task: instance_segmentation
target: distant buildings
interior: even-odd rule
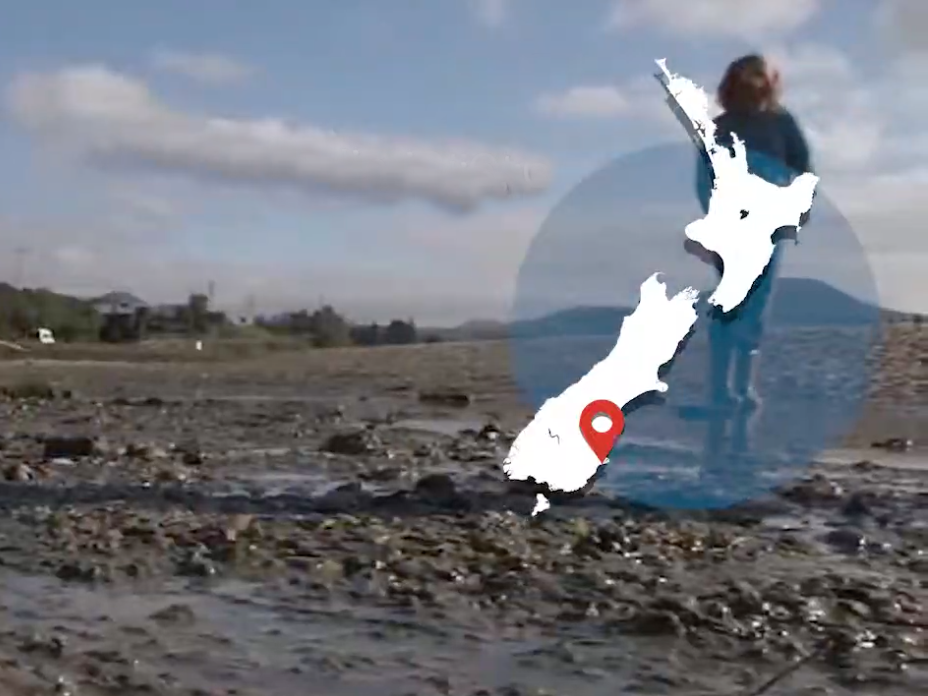
[[[103,317],[103,324],[100,331],[100,339],[106,342],[119,342],[140,340],[144,334],[147,316],[150,310],[149,305],[145,302],[131,293],[123,291],[113,291],[102,296],[93,301],[94,306],[99,314]]]
[[[94,306],[98,313],[105,317],[114,315],[119,316],[134,316],[141,310],[149,309],[149,305],[144,301],[129,292],[121,291],[112,291],[98,298],[93,301]]]

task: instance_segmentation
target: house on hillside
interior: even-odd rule
[[[94,307],[104,320],[100,333],[101,340],[109,342],[119,342],[139,340],[143,337],[150,308],[148,304],[131,293],[123,291],[112,291],[94,300]]]
[[[94,300],[94,305],[97,311],[103,316],[114,315],[136,314],[139,309],[146,309],[150,306],[145,302],[131,293],[123,291],[112,291]]]

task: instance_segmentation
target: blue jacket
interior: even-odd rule
[[[811,156],[807,142],[794,117],[785,108],[775,111],[747,114],[725,113],[715,119],[717,130],[716,136],[719,143],[730,147],[732,143],[730,133],[734,132],[745,142],[749,170],[767,181],[780,185],[787,185],[797,175],[812,171]],[[697,170],[697,192],[703,211],[707,212],[714,175],[706,153],[701,151]]]

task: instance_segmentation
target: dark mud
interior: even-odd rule
[[[534,489],[505,481],[499,466],[513,435],[529,415],[514,397],[504,359],[493,347],[437,346],[401,350],[331,351],[231,365],[6,364],[0,377],[13,387],[0,404],[3,422],[0,494],[0,694],[360,694],[519,694],[778,695],[920,694],[928,688],[928,461],[919,447],[922,392],[885,377],[875,385],[871,418],[849,442],[857,448],[827,456],[810,477],[756,502],[716,513],[670,515],[644,510],[598,487],[584,496],[552,496],[553,509],[533,520]],[[919,358],[907,343],[894,375]],[[21,390],[25,381],[55,389]]]

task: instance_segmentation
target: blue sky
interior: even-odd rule
[[[553,0],[343,0],[336,2],[167,0],[156,3],[36,0],[5,8],[0,64],[4,111],[0,126],[0,239],[5,247],[0,274],[85,294],[126,287],[151,300],[179,299],[215,280],[219,304],[241,309],[250,295],[260,310],[312,305],[324,297],[360,320],[412,315],[429,324],[507,315],[522,259],[549,211],[585,177],[624,153],[682,139],[651,76],[654,58],[667,57],[672,68],[711,88],[727,61],[748,50],[765,50],[782,66],[787,102],[810,132],[826,194],[851,223],[866,248],[885,305],[927,311],[919,282],[928,247],[918,228],[928,135],[921,124],[928,96],[923,45],[912,27],[928,25],[920,5],[867,0],[598,0],[570,3]],[[15,248],[28,248],[21,273]]]

